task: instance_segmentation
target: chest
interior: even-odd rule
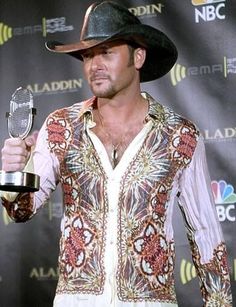
[[[99,139],[103,145],[106,151],[113,168],[119,163],[125,151],[138,134],[140,133],[144,126],[143,124],[139,124],[133,125],[129,127],[123,127],[114,124],[114,126],[108,129],[104,129],[104,127],[100,126],[98,126],[94,127],[92,131]]]

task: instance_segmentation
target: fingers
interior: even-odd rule
[[[29,149],[36,144],[37,139],[39,131],[38,130],[34,130],[36,131],[33,131],[31,135],[27,136],[24,141],[25,141],[27,147],[29,147],[26,149]]]
[[[26,146],[30,148],[36,144],[36,139],[34,135],[29,135],[31,136],[26,137],[24,141],[25,141]]]
[[[23,170],[27,161],[29,153],[27,146],[31,147],[33,142],[32,139],[27,141],[27,143],[23,140],[19,138],[11,138],[6,140],[5,139],[4,145],[1,152],[2,154],[2,170],[7,171],[19,171]]]
[[[38,134],[38,131],[34,131],[31,135],[27,136],[23,141],[21,138],[10,138],[6,140],[5,139],[4,145],[1,152],[2,154],[2,170],[5,171],[22,171],[24,168],[27,162],[30,155],[31,149],[31,147],[35,145],[36,143],[37,138]]]

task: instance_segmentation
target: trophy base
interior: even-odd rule
[[[0,171],[0,190],[4,191],[13,192],[35,192],[39,190],[40,177],[37,175],[32,173],[22,172],[10,172]]]

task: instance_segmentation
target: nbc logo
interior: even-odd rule
[[[11,38],[12,38],[12,28],[2,23],[0,23],[0,45],[2,45]]]
[[[196,6],[201,5],[210,4],[219,2],[223,2],[225,0],[192,0],[192,4]]]
[[[189,262],[184,259],[182,259],[180,266],[180,278],[183,285],[184,285],[197,276],[196,270],[194,266],[191,262]]]
[[[219,220],[221,222],[227,221],[232,222],[236,221],[235,207],[236,199],[236,195],[234,192],[234,188],[231,184],[227,184],[225,180],[221,180],[219,181],[212,181],[211,186],[215,202]]]
[[[199,9],[195,8],[195,23],[199,23],[201,19],[204,22],[214,21],[214,20],[218,19],[222,20],[225,19],[224,11],[225,7],[225,0],[192,0],[192,4],[195,6],[201,6]]]

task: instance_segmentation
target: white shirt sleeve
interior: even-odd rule
[[[179,178],[179,192],[180,190],[179,201],[180,207],[184,218],[192,253],[193,262],[200,280],[200,287],[205,304],[203,306],[231,306],[232,301],[229,272],[227,263],[226,246],[223,237],[220,223],[218,219],[211,187],[211,183],[206,160],[205,149],[202,136],[200,137],[191,162],[188,167],[184,170]]]
[[[50,151],[48,141],[48,136],[45,122],[38,135],[37,142],[33,156],[33,161],[35,173],[40,176],[40,187],[39,191],[34,193],[34,197],[35,207],[36,210],[44,204],[47,199],[49,199],[51,192],[55,190],[57,185],[59,181],[59,162],[56,156]]]

